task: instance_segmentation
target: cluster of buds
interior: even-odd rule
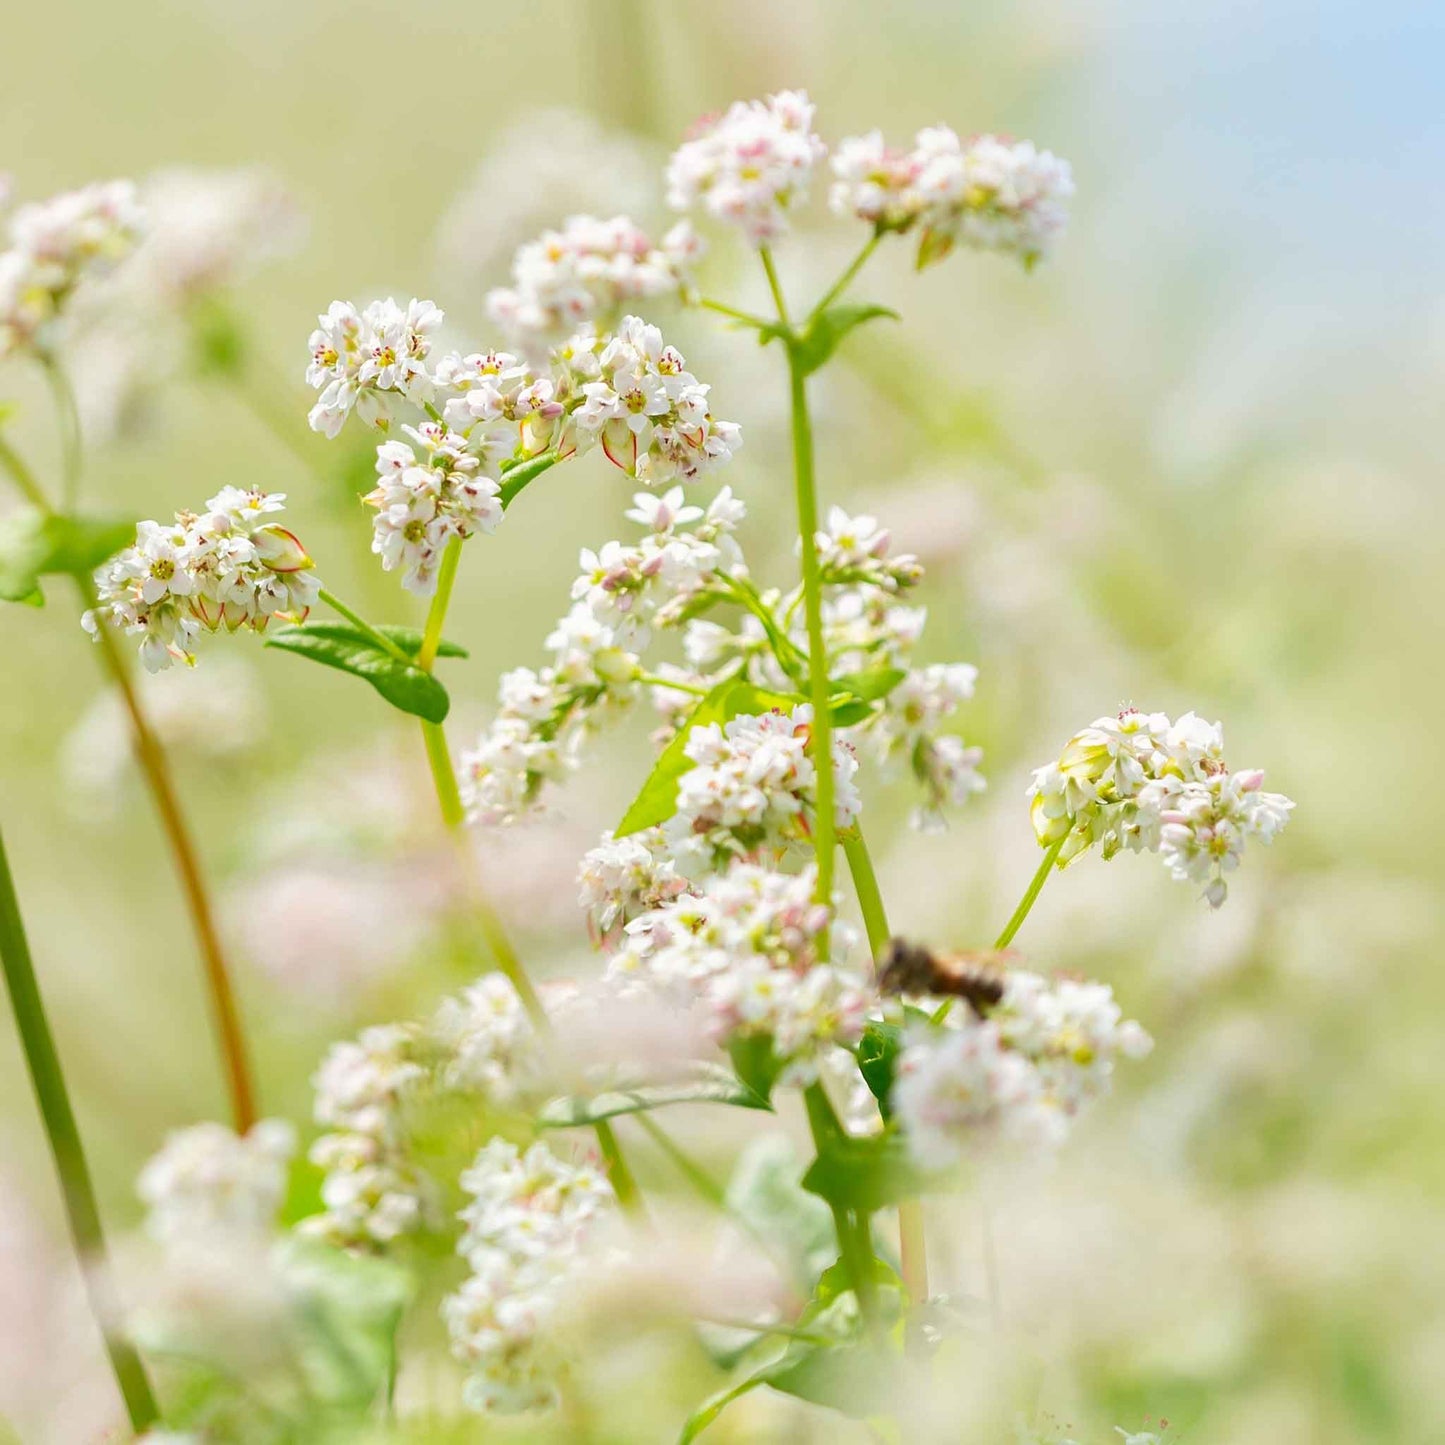
[[[762,1035],[770,1039],[785,1082],[805,1084],[817,1078],[820,1062],[834,1046],[856,1043],[876,999],[862,977],[843,962],[856,941],[850,928],[834,920],[832,909],[815,901],[816,870],[811,865],[792,876],[747,863],[709,877],[698,888],[628,922],[625,942],[610,960],[609,977],[649,982],[680,1007],[700,1010],[708,1033],[722,1045]]]
[[[1117,1058],[1142,1058],[1153,1045],[1139,1024],[1124,1019],[1108,985],[1064,979],[1052,980],[1020,970],[1008,973],[998,1004],[954,1008],[945,1026],[927,1025],[910,1031],[890,1099],[918,1162],[926,1168],[943,1168],[957,1161],[970,1146],[992,1140],[1028,1147],[1057,1146],[1084,1105],[1108,1092]]]
[[[1287,823],[1294,803],[1283,795],[1264,791],[1262,770],[1231,771],[1224,760],[1222,728],[1189,713],[1172,722],[1164,713],[1144,714],[1130,707],[1115,717],[1102,717],[1072,738],[1057,761],[1036,770],[1030,790],[1032,819],[1041,847],[1058,846],[1061,867],[1098,842],[1107,860],[1123,849],[1158,853],[1175,879],[1203,884],[1205,901],[1217,909],[1227,897],[1226,874],[1237,869],[1248,840],[1268,844]]]
[[[569,217],[559,230],[550,230],[518,249],[513,262],[511,287],[492,289],[487,298],[488,315],[517,346],[533,355],[590,326],[604,332],[638,302],[680,293],[691,265],[701,254],[701,242],[687,221],[678,223],[655,245],[646,233],[623,215],[604,221],[584,214]]]
[[[787,232],[787,212],[805,199],[812,171],[826,153],[826,146],[812,130],[814,107],[804,92],[781,92],[762,101],[735,102],[722,116],[701,121],[693,135],[673,154],[667,169],[668,203],[681,212],[700,205],[714,218],[738,226],[753,246],[765,246]]]
[[[313,562],[295,535],[270,518],[284,509],[285,495],[227,487],[207,502],[205,513],[179,512],[171,526],[142,520],[134,543],[96,571],[97,605],[83,615],[83,626],[96,637],[103,625],[140,637],[140,655],[148,671],[159,671],[178,661],[194,664],[194,645],[203,631],[265,630],[271,619],[302,620],[316,600],[322,586],[312,571]]]
[[[548,1327],[567,1288],[585,1262],[599,1228],[615,1212],[615,1196],[603,1173],[590,1162],[568,1163],[540,1142],[523,1153],[511,1142],[498,1138],[484,1146],[460,1181],[471,1200],[461,1213],[464,1229],[458,1248],[470,1271],[460,1288],[443,1301],[442,1313],[455,1355],[469,1370],[463,1396],[474,1409],[517,1412],[553,1404],[562,1362],[548,1336]]]
[[[9,221],[9,247],[0,254],[0,360],[26,347],[47,347],[49,329],[78,285],[86,279],[105,274],[132,250],[140,233],[143,216],[133,184],[126,180],[92,185],[18,208]]]
[[[919,266],[944,258],[958,241],[973,248],[1017,255],[1029,266],[1044,256],[1065,227],[1073,183],[1068,163],[1026,141],[1015,142],[986,134],[964,141],[950,127],[940,126],[919,131],[912,151],[891,150],[877,131],[841,142],[832,160],[836,178],[830,199],[834,212],[854,215],[886,233],[920,228]]]

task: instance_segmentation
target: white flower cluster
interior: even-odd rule
[[[284,1120],[262,1120],[241,1137],[223,1123],[205,1122],[169,1134],[163,1148],[148,1161],[138,1178],[137,1191],[147,1210],[146,1228],[153,1238],[168,1244],[214,1244],[226,1235],[269,1236],[285,1196],[290,1163],[296,1148],[295,1130]]]
[[[650,622],[663,619],[722,570],[742,564],[732,536],[745,511],[725,487],[706,509],[684,505],[680,488],[658,495],[638,493],[629,516],[650,528],[634,547],[615,541],[581,555],[581,572],[573,587],[574,605],[546,640],[553,662],[539,671],[518,668],[502,676],[497,717],[460,761],[463,797],[472,821],[490,826],[510,824],[536,805],[544,783],[561,781],[576,764],[581,746],[605,713],[625,707],[636,697],[640,660],[635,649],[646,644]]]
[[[371,550],[381,558],[383,570],[404,569],[403,586],[421,597],[434,593],[442,554],[451,539],[465,539],[479,529],[490,534],[501,521],[500,476],[488,456],[476,450],[488,441],[487,433],[478,430],[475,440],[451,431],[444,423],[430,422],[402,428],[413,441],[393,440],[378,445],[376,466],[380,481],[362,500],[376,509]]]
[[[333,1045],[313,1080],[315,1121],[330,1130],[313,1144],[309,1158],[327,1174],[321,1191],[325,1212],[302,1221],[301,1231],[349,1247],[381,1247],[424,1224],[431,1203],[428,1182],[410,1162],[405,1110],[409,1098],[428,1077],[417,1029],[391,1024],[364,1030],[357,1040]]]
[[[311,337],[312,360],[306,378],[322,392],[309,417],[312,428],[335,438],[351,411],[383,430],[390,428],[392,400],[399,398],[434,414],[440,403],[447,427],[463,439],[469,454],[489,460],[512,454],[500,445],[503,433],[515,432],[516,460],[554,451],[564,459],[599,445],[613,463],[649,485],[692,479],[730,457],[742,443],[738,425],[711,416],[708,387],[687,370],[683,356],[665,342],[659,330],[635,316],[624,316],[613,336],[583,330],[553,350],[547,368],[539,371],[509,352],[449,353],[429,368],[433,337],[444,316],[430,301],[413,300],[404,311],[391,299],[371,303],[361,312],[348,302],[334,302]]]
[[[1219,908],[1227,896],[1226,874],[1237,868],[1250,839],[1268,844],[1287,823],[1294,803],[1283,795],[1264,791],[1262,770],[1231,771],[1223,759],[1223,729],[1189,713],[1172,722],[1164,713],[1145,714],[1129,707],[1115,717],[1102,717],[1070,740],[1058,761],[1035,770],[1029,794],[1034,829],[1042,847],[1061,842],[1060,866],[1099,842],[1106,860],[1124,848],[1158,853],[1175,879],[1203,884],[1209,906]]]
[[[459,994],[443,1001],[432,1023],[432,1034],[441,1047],[443,1060],[438,1074],[443,1087],[477,1093],[502,1105],[522,1099],[537,1083],[542,1060],[539,1036],[513,985],[501,974],[487,974]]]
[[[202,631],[264,630],[273,617],[301,620],[317,599],[321,584],[312,571],[313,562],[295,535],[271,519],[284,508],[285,494],[227,487],[207,502],[205,514],[179,513],[169,527],[152,520],[138,523],[136,541],[96,571],[97,606],[83,615],[83,626],[95,636],[102,625],[111,625],[140,638],[140,654],[148,671],[160,671],[178,660],[194,664],[194,645]]]
[[[1108,1091],[1117,1058],[1141,1058],[1153,1044],[1139,1024],[1125,1020],[1108,986],[1016,971],[1009,974],[1001,1002],[982,1019],[970,1009],[955,1008],[946,1027],[925,1026],[911,1031],[901,1057],[891,1099],[917,1161],[926,1168],[943,1168],[957,1161],[969,1144],[993,1139],[1028,1147],[1057,1146],[1082,1106]]]
[[[305,379],[321,393],[308,418],[311,428],[334,439],[353,409],[367,424],[384,426],[389,419],[389,399],[397,395],[420,406],[432,400],[433,381],[425,363],[433,346],[433,335],[445,317],[430,300],[412,299],[405,309],[389,298],[372,302],[360,311],[349,302],[335,301],[319,319],[309,341],[311,356]]]
[[[588,215],[574,215],[565,220],[560,230],[548,230],[518,250],[513,262],[511,287],[492,289],[487,298],[488,315],[514,342],[530,354],[554,345],[590,325],[606,331],[633,303],[680,292],[691,264],[701,255],[701,242],[687,221],[676,224],[655,246],[646,233],[623,215],[605,221]]]
[[[911,823],[921,831],[932,831],[943,825],[946,808],[959,806],[987,786],[979,771],[983,749],[968,745],[957,735],[938,733],[939,725],[973,695],[978,669],[964,662],[912,668],[887,698],[885,708],[871,724],[870,734],[884,764],[903,758],[925,790],[926,802],[912,812]]]
[[[105,274],[135,246],[143,220],[133,184],[127,180],[95,184],[18,208],[9,221],[9,247],[0,254],[0,360],[24,347],[47,345],[47,330],[78,285],[85,279]]]
[[[653,827],[620,839],[606,832],[598,846],[586,853],[579,868],[579,902],[586,913],[590,937],[600,947],[608,947],[620,941],[624,926],[642,914],[663,906],[689,889],[686,881],[679,875],[670,856],[662,829]]]
[[[817,774],[809,749],[813,711],[806,703],[786,713],[778,710],[692,728],[684,745],[685,756],[694,764],[679,780],[676,811],[663,829],[678,870],[689,876],[724,869],[733,858],[772,857],[811,836]],[[854,778],[858,767],[854,750],[842,737],[832,738],[835,823],[840,832],[852,826],[862,809]]]
[[[522,1153],[508,1140],[494,1139],[484,1146],[460,1181],[472,1200],[461,1213],[465,1228],[459,1247],[471,1271],[459,1289],[443,1301],[442,1312],[456,1356],[471,1371],[463,1391],[467,1402],[477,1410],[517,1411],[547,1407],[555,1400],[557,1375],[561,1363],[545,1332],[600,1223],[612,1213],[616,1200],[604,1175],[590,1164],[569,1164],[539,1142]]]
[[[859,1037],[874,997],[861,976],[842,963],[855,941],[852,930],[834,920],[831,909],[813,900],[817,872],[811,865],[794,876],[746,863],[736,863],[729,871],[710,876],[696,893],[685,894],[627,924],[627,941],[610,962],[609,978],[651,981],[682,1007],[701,1007],[709,1033],[722,1045],[746,1037],[769,1036],[785,1082],[806,1083],[817,1077],[820,1057],[834,1044],[849,1044]],[[822,961],[820,942],[829,939],[832,962]]]
[[[1026,141],[1015,142],[986,134],[964,141],[946,125],[920,131],[910,152],[891,150],[877,131],[841,142],[832,160],[836,178],[829,200],[835,213],[854,215],[885,231],[902,231],[921,225],[920,265],[941,258],[959,241],[975,248],[1015,254],[1029,264],[1043,257],[1067,224],[1067,203],[1074,190],[1069,164]]]
[[[693,135],[673,154],[667,169],[668,203],[676,209],[685,211],[701,204],[714,218],[737,225],[753,245],[766,245],[787,232],[787,211],[805,199],[812,170],[826,153],[826,146],[812,130],[814,107],[804,92],[786,91],[759,101],[736,102],[720,117],[701,122]]]

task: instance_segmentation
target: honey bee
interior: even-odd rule
[[[936,951],[894,936],[875,962],[879,988],[884,994],[951,996],[963,998],[980,1018],[1000,1003],[1004,995],[1007,952],[983,951]]]

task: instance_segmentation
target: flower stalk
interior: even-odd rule
[[[71,1100],[40,992],[3,840],[0,836],[0,959],[27,1065],[61,1187],[68,1225],[80,1262],[90,1304],[102,1333],[107,1354],[133,1430],[139,1434],[155,1422],[159,1414],[145,1369],[134,1347],[113,1329],[118,1313],[113,1295],[109,1262],[99,1211]]]

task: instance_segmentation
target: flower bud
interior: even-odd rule
[[[276,524],[270,524],[257,530],[252,536],[262,561],[272,572],[287,573],[308,570],[314,566],[314,562],[294,534]]]

